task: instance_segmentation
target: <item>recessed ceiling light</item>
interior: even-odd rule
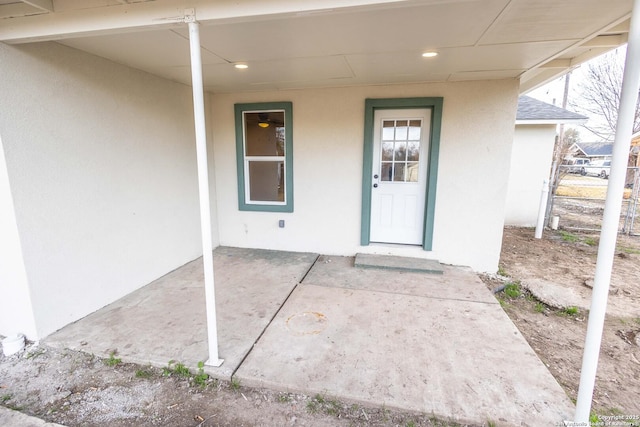
[[[236,63],[238,64],[234,64],[234,67],[237,69],[247,69],[249,65],[241,63]]]
[[[423,57],[428,58],[434,57],[438,55],[438,53],[433,51],[427,51],[429,52],[424,52],[422,55]]]

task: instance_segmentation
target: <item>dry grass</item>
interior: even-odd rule
[[[607,190],[607,186],[568,186],[560,185],[557,189],[557,195],[559,196],[584,198],[605,199]],[[629,199],[631,195],[631,189],[624,189],[624,198]]]

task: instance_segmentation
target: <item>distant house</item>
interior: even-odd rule
[[[602,141],[600,142],[577,142],[572,145],[569,150],[570,156],[576,158],[587,158],[591,161],[598,160],[604,160],[611,159],[613,147],[613,142]]]
[[[541,191],[544,180],[549,178],[556,135],[557,124],[580,124],[586,121],[587,117],[541,101],[528,96],[520,96],[518,103],[507,195],[505,218],[505,225],[526,226],[532,226],[536,225]]]

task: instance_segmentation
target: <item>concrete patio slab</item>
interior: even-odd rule
[[[114,350],[125,361],[164,367],[171,359],[193,368],[200,362],[208,359],[203,269],[201,257],[166,275],[146,286],[49,336],[44,342],[54,347],[80,350],[106,357]],[[316,254],[296,253],[221,247],[214,250],[219,346],[219,354],[225,360],[220,368],[207,367],[206,371],[215,377],[228,380],[296,285],[302,279],[316,259]]]
[[[363,404],[418,411],[463,422],[481,423],[491,421],[501,425],[552,425],[569,418],[574,411],[571,402],[487,289],[471,271],[446,267],[443,276],[379,271],[364,277],[370,271],[347,267],[353,259],[321,257],[301,285],[297,287],[234,376],[244,385],[269,387],[290,392],[318,393]]]
[[[343,400],[433,414],[440,417],[479,424],[492,420],[498,425],[553,425],[574,413],[571,402],[475,273],[468,269],[442,265],[442,275],[354,268],[354,258],[218,247],[214,253],[220,354],[226,361],[221,367],[205,369],[215,377],[229,380],[233,374],[244,385],[268,386],[275,389],[333,396]],[[205,306],[201,260],[196,260],[48,337],[44,342],[55,347],[76,349],[106,357],[115,349],[122,360],[164,367],[172,359],[193,367],[207,358]]]
[[[385,255],[369,254],[357,254],[355,258],[355,266],[362,268],[370,268],[401,271],[420,272],[435,274],[442,274],[443,270],[441,265],[438,261],[434,260]]]
[[[7,427],[65,427],[59,424],[46,422],[40,419],[15,410],[13,410],[0,406],[0,426]]]
[[[591,307],[591,301],[593,282],[592,280],[585,282],[584,286],[577,286],[574,284],[558,283],[538,278],[526,278],[522,281],[522,285],[534,295],[538,299],[551,307],[562,309],[569,307],[576,307],[582,310],[589,310]],[[635,318],[640,316],[640,299],[636,298],[630,298],[628,292],[624,289],[625,285],[620,286],[616,283],[611,283],[606,310],[608,314],[623,317]]]
[[[572,306],[576,306],[582,309],[590,309],[590,296],[591,290],[587,289],[583,290],[584,295],[580,295],[574,288],[557,284],[543,279],[528,279],[522,282],[523,286],[532,293],[533,296],[540,301],[551,307],[559,309],[564,309]]]

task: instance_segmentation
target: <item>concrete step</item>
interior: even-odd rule
[[[367,254],[357,254],[355,258],[355,267],[366,268],[415,272],[420,272],[432,274],[443,274],[443,269],[441,265],[438,261],[434,260],[394,256]]]

